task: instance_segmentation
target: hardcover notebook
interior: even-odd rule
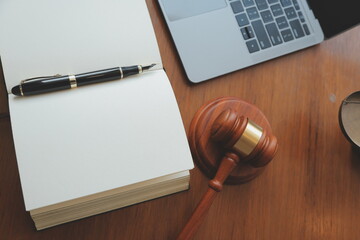
[[[76,1],[66,0],[5,0],[0,2],[0,52],[8,94],[12,128],[18,165],[26,210],[30,212],[38,230],[88,216],[115,209],[187,189],[189,182],[189,169],[194,168],[179,110],[171,86],[165,73],[162,68],[161,59],[145,0],[80,0]],[[76,74],[120,66],[153,64],[158,64],[152,71],[119,80],[85,86],[73,89],[26,97],[17,97],[9,93],[12,87],[19,84],[21,80],[33,77],[60,74]]]

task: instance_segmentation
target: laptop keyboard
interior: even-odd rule
[[[229,0],[232,9],[247,47],[250,53],[254,53],[264,49],[279,45],[311,34],[303,14],[301,11],[298,0]]]

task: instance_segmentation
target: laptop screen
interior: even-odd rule
[[[331,37],[348,29],[360,23],[360,0],[307,0],[310,6],[314,12],[315,16],[319,21],[325,36],[327,38]]]

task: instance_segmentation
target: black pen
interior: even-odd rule
[[[143,73],[141,72],[146,71],[155,66],[157,64],[150,64],[152,65],[144,66],[138,65],[123,67],[118,67],[96,71],[74,75],[59,76],[47,77],[42,77],[24,80],[18,85],[12,88],[11,92],[15,95],[20,96],[25,96],[45,93],[55,91],[74,88],[85,85],[89,84],[102,82],[120,79],[133,75]]]

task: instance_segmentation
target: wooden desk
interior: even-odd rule
[[[353,240],[360,239],[360,154],[352,149],[341,132],[338,123],[338,111],[341,101],[349,94],[360,89],[360,31],[359,27],[315,47],[196,85],[188,82],[156,0],[147,0],[160,48],[164,65],[176,95],[187,131],[193,115],[202,104],[214,98],[222,96],[235,96],[257,105],[267,116],[280,143],[280,147],[277,156],[260,177],[245,185],[227,186],[215,201],[206,219],[195,238],[199,240],[228,240],[232,239],[251,240],[302,240],[307,239],[322,240]],[[174,239],[181,230],[206,189],[208,179],[196,168],[191,172],[191,190],[66,224],[38,232],[34,228],[31,217],[25,212],[8,116],[0,119],[0,239],[10,240],[25,239],[49,240],[80,239]],[[1,113],[7,112],[6,95],[1,81]]]

